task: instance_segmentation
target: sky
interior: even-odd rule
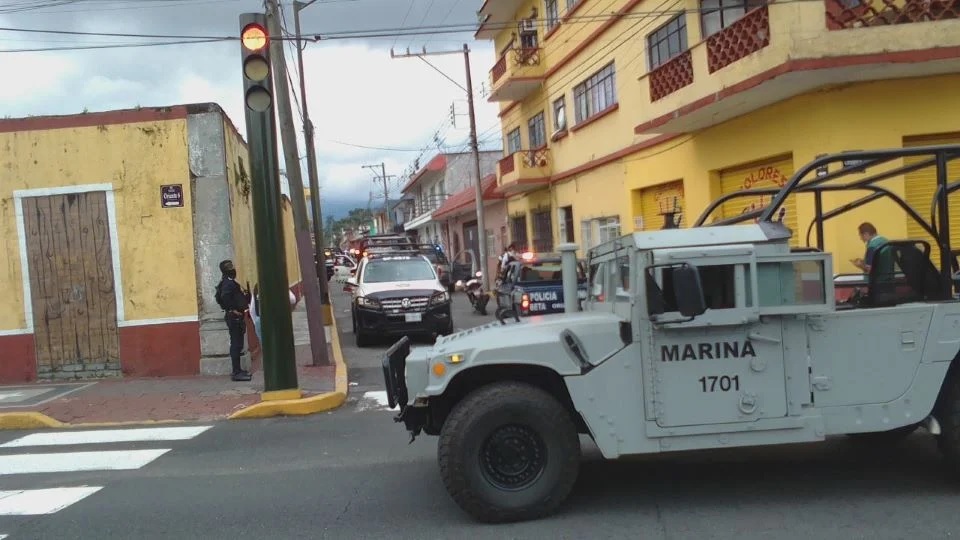
[[[502,148],[496,104],[487,102],[488,72],[495,60],[491,43],[478,41],[469,33],[320,40],[306,44],[304,54],[307,106],[314,125],[320,184],[326,213],[340,214],[355,206],[366,207],[371,195],[382,202],[382,184],[366,166],[385,163],[391,197],[396,197],[416,156],[423,165],[439,151],[469,151],[469,122],[466,92],[442,75],[466,87],[463,54],[426,57],[442,74],[419,58],[391,58],[390,52],[460,50],[465,42],[470,48],[478,134],[482,151]],[[0,86],[0,117],[71,114],[92,111],[205,102],[217,102],[245,135],[239,41],[158,46],[78,50],[74,47],[176,41],[166,38],[85,36],[0,30],[0,61],[7,83]],[[0,0],[0,28],[188,36],[238,36],[240,12],[263,12],[263,2],[254,0]],[[306,36],[357,31],[475,23],[481,0],[319,0],[300,12],[302,32]],[[287,43],[286,58],[295,91],[293,105],[300,155],[305,157],[295,44]],[[282,1],[287,31],[294,33],[292,2]],[[306,158],[301,160],[303,183],[307,183]],[[13,51],[53,48],[70,50]],[[450,120],[453,105],[455,124]]]

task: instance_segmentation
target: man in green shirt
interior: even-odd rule
[[[891,250],[884,250],[878,255],[879,248],[886,243],[887,239],[879,235],[874,225],[868,222],[864,222],[858,226],[859,237],[866,245],[866,250],[864,258],[853,259],[851,262],[865,273],[869,275],[874,264],[878,266],[875,284],[885,290],[893,286],[895,278],[895,272]]]

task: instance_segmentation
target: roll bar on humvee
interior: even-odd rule
[[[759,222],[782,222],[785,209],[784,205],[789,197],[807,194],[812,195],[814,204],[814,216],[805,232],[806,250],[824,251],[824,222],[876,201],[887,199],[899,206],[905,214],[924,230],[939,249],[940,260],[934,262],[939,272],[939,297],[950,298],[953,294],[953,275],[960,270],[957,251],[951,246],[950,229],[949,195],[960,188],[960,177],[949,181],[947,164],[960,158],[960,145],[933,145],[869,151],[852,151],[820,156],[798,170],[781,188],[759,188],[740,190],[723,195],[712,202],[695,221],[694,227],[738,224],[751,220]],[[907,182],[908,174],[930,168],[935,168],[936,186],[929,206],[929,219],[924,219],[918,211],[881,182],[902,177]],[[707,219],[725,203],[738,198],[751,197],[759,195],[771,196],[772,200],[767,206],[707,223]],[[823,202],[823,193],[865,191],[870,193],[855,200],[825,212]],[[864,176],[872,169],[890,163],[892,168]],[[931,247],[926,239],[910,239],[925,246],[927,256]],[[810,245],[810,235],[815,229],[817,241],[815,247]],[[916,162],[907,164],[895,162],[907,158],[916,158]],[[901,247],[906,241],[896,241]]]

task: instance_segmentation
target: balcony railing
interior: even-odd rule
[[[656,101],[694,82],[694,75],[691,50],[687,50],[659,66],[650,73],[649,82],[651,101]]]
[[[549,181],[549,177],[552,170],[547,146],[533,150],[521,150],[501,159],[498,165],[500,187],[510,192],[518,190],[522,191],[528,188],[533,189]]]
[[[960,18],[960,0],[902,0],[898,1],[888,0],[825,0],[826,22],[828,30],[838,30],[865,27],[906,24],[920,22],[926,22]]]
[[[493,84],[496,84],[502,76],[506,73],[507,67],[507,62],[506,53],[499,58],[499,59],[491,71],[491,75]]]
[[[752,10],[732,24],[707,38],[708,72],[713,73],[743,58],[768,46],[770,42],[769,10],[767,4]]]
[[[504,176],[515,171],[515,159],[513,153],[501,159],[498,164],[498,168],[500,176]]]
[[[434,195],[425,195],[414,200],[412,204],[402,210],[402,217],[404,223],[411,221],[423,215],[437,210],[450,195],[445,194],[438,194]]]
[[[543,76],[543,67],[541,63],[541,49],[537,47],[513,47],[507,49],[490,71],[490,80],[492,89],[491,96],[491,101],[522,99],[539,84]]]

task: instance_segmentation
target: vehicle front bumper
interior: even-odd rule
[[[411,349],[410,339],[404,336],[388,349],[382,359],[382,367],[389,408],[399,407],[399,412],[394,418],[394,422],[403,422],[413,441],[429,423],[429,410],[426,399],[417,400],[412,405],[407,384],[407,377],[411,376],[415,381],[418,374],[428,378],[426,363],[426,358],[419,362],[413,361],[409,367],[407,362]]]
[[[356,312],[358,327],[364,331],[374,332],[384,335],[404,335],[412,333],[439,333],[450,328],[451,322],[451,302],[440,304],[429,307],[424,311],[412,312],[402,312],[396,313],[364,307],[357,307]],[[406,316],[411,313],[418,313],[422,316],[420,321],[407,322]]]

